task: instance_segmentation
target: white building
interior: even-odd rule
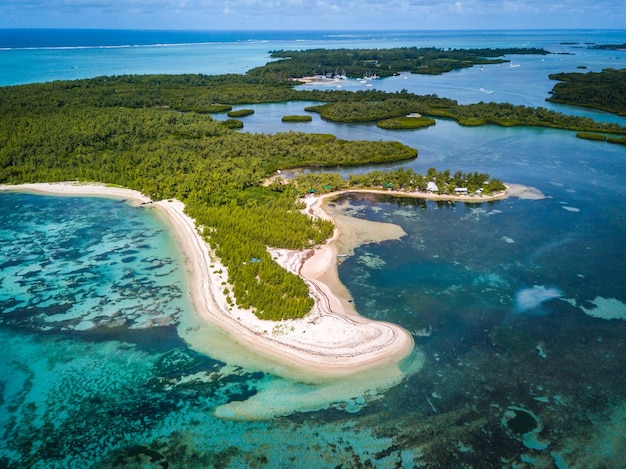
[[[430,192],[437,192],[439,191],[438,187],[435,182],[431,181],[430,180],[427,184],[426,190]]]

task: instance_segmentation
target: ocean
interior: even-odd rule
[[[310,124],[284,124],[280,116],[301,113],[308,102],[250,105],[256,112],[244,119],[244,131],[271,133],[293,130],[331,133],[345,139],[397,140],[420,150],[416,161],[385,166],[486,172],[504,181],[532,186],[547,196],[539,200],[513,198],[482,204],[451,203],[359,194],[344,194],[331,203],[331,210],[362,218],[399,224],[407,234],[400,240],[362,246],[338,265],[341,280],[352,293],[357,310],[366,317],[397,323],[411,332],[425,364],[392,388],[350,394],[340,382],[313,384],[261,372],[253,364],[236,366],[223,359],[225,349],[237,346],[213,331],[201,351],[189,345],[189,334],[208,327],[194,320],[181,253],[165,224],[153,212],[106,199],[0,193],[0,335],[5,352],[0,363],[0,467],[310,467],[621,468],[626,444],[626,248],[626,150],[623,146],[577,139],[574,132],[539,128],[463,127],[445,119],[421,131],[391,132],[369,125],[333,124],[315,117]],[[237,31],[229,32],[32,30],[0,30],[0,86],[107,75],[154,73],[242,73],[267,61],[271,50],[286,49],[418,46],[449,48],[490,47],[542,47],[552,53],[546,56],[511,56],[512,64],[468,68],[439,76],[406,75],[369,82],[370,88],[450,97],[464,103],[491,101],[538,106],[626,126],[626,118],[594,110],[549,103],[550,73],[624,68],[626,51],[592,49],[591,44],[626,44],[626,31],[594,30],[522,31]],[[261,402],[293,403],[291,411],[268,420],[231,421],[216,417],[215,410],[228,403],[243,403],[262,397]],[[368,89],[357,79],[341,82],[342,89]],[[340,173],[370,171],[367,166]]]

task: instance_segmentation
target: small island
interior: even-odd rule
[[[431,118],[421,116],[420,114],[413,113],[406,116],[387,119],[382,120],[377,122],[377,126],[384,129],[393,130],[408,130],[424,128],[437,124],[435,120]]]
[[[553,88],[551,95],[547,100],[553,102],[593,108],[621,115],[626,117],[626,69],[614,69],[610,68],[599,72],[575,73],[561,73],[548,75],[550,79],[560,81]]]
[[[290,116],[283,116],[281,119],[282,122],[291,123],[302,123],[311,122],[312,120],[312,116],[308,115],[294,115]]]
[[[238,109],[240,110],[236,110],[227,112],[228,117],[235,118],[245,117],[254,114],[254,110],[250,109]]]
[[[276,60],[261,67],[254,68],[247,73],[252,76],[269,77],[276,79],[289,79],[315,76],[340,79],[353,78],[378,79],[405,72],[436,75],[449,72],[453,70],[480,65],[496,64],[508,62],[503,56],[524,54],[545,55],[550,52],[537,48],[453,49],[402,47],[401,48],[379,49],[313,49],[300,51],[290,50],[272,51],[270,57]]]

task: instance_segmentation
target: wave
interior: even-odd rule
[[[319,38],[324,36],[320,32],[308,35],[294,32],[250,31],[187,31],[165,30],[161,31],[131,30],[124,30],[22,29],[4,30],[0,29],[0,50],[5,51],[52,50],[117,49],[134,48],[208,46],[224,44],[249,43],[264,43],[283,40],[292,41],[296,37],[306,37]]]
[[[207,46],[231,43],[229,42],[187,42],[185,43],[165,43],[143,44],[131,44],[109,45],[86,45],[64,46],[44,46],[22,47],[0,47],[0,51],[26,51],[67,50],[86,50],[109,49],[125,49],[136,48],[171,47]],[[260,41],[248,40],[247,42],[268,42],[266,41]]]

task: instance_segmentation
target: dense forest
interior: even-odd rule
[[[370,77],[386,77],[403,72],[438,75],[457,69],[471,67],[477,64],[495,64],[507,62],[502,56],[509,54],[548,54],[546,50],[536,48],[452,49],[403,47],[387,49],[316,49],[300,51],[273,51],[270,56],[277,60],[253,69],[247,73],[252,76],[269,77],[280,79],[298,78],[319,75],[343,75],[349,78]]]
[[[253,308],[260,317],[274,320],[303,316],[311,310],[312,302],[303,280],[279,267],[266,252],[266,246],[297,249],[323,242],[332,232],[332,223],[314,220],[298,211],[296,187],[276,184],[264,188],[260,183],[277,168],[368,164],[383,161],[396,161],[416,157],[417,151],[395,142],[343,141],[331,135],[312,135],[290,132],[273,135],[241,133],[230,129],[206,114],[176,111],[165,105],[153,107],[136,107],[136,96],[143,94],[145,88],[141,78],[135,88],[127,83],[112,98],[108,107],[105,100],[80,99],[80,88],[86,85],[94,86],[93,81],[21,86],[2,89],[0,124],[0,183],[78,180],[114,184],[138,190],[154,199],[177,198],[185,202],[187,211],[196,221],[208,241],[227,268],[234,301],[242,306]],[[104,90],[91,89],[86,96],[97,96],[110,89],[106,84]],[[161,100],[156,90],[151,99]]]
[[[335,174],[322,177],[312,175],[293,184],[274,183],[264,187],[261,182],[277,169],[311,166],[328,167],[403,161],[417,157],[417,151],[397,142],[345,141],[330,135],[290,132],[271,135],[238,132],[241,121],[230,119],[219,122],[210,113],[231,111],[233,105],[295,100],[321,103],[307,110],[321,113],[323,118],[345,122],[377,122],[418,113],[424,116],[452,118],[465,125],[530,125],[626,135],[624,127],[538,109],[496,103],[465,105],[435,95],[419,96],[404,91],[392,93],[378,91],[300,90],[292,81],[252,75],[161,75],[105,77],[0,88],[0,183],[78,180],[115,184],[137,190],[155,199],[179,198],[227,268],[232,290],[227,290],[230,300],[255,310],[259,317],[275,320],[306,315],[313,304],[303,280],[279,267],[268,255],[266,246],[298,249],[322,242],[332,233],[332,224],[305,216],[299,211],[298,196],[315,188],[320,191],[345,187],[379,187],[422,190],[427,181],[436,181],[440,193],[450,193],[457,187],[488,191],[499,190],[501,183],[484,175],[429,171],[428,175],[417,175],[406,169],[385,173],[374,171],[368,176],[353,176],[347,182]]]
[[[575,73],[565,73],[551,74],[548,78],[561,81],[555,85],[548,100],[554,102],[594,108],[621,115],[626,115],[626,69],[606,69],[601,72]]]
[[[0,101],[3,116],[45,113],[56,107],[64,109],[74,106],[90,106],[94,108],[155,108],[186,113],[206,114],[231,111],[232,105],[292,101],[316,101],[324,104],[319,107],[309,107],[309,111],[319,112],[324,119],[340,122],[373,122],[418,113],[424,116],[454,119],[462,125],[470,125],[537,126],[573,130],[581,132],[598,132],[625,134],[626,129],[616,124],[602,124],[589,118],[573,116],[539,108],[516,106],[506,103],[483,103],[460,105],[454,100],[433,95],[417,95],[403,91],[392,93],[374,90],[353,92],[342,90],[301,90],[293,82],[243,75],[149,75],[109,77],[0,88]],[[235,119],[230,124],[238,124]]]

